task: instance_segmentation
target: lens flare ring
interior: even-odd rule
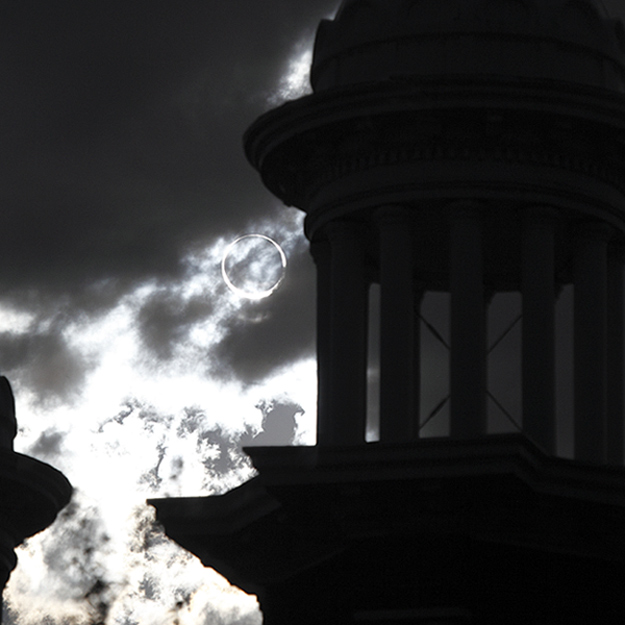
[[[235,239],[226,249],[222,258],[221,265],[221,271],[224,282],[233,293],[242,298],[256,301],[267,298],[275,292],[282,282],[286,273],[287,260],[286,255],[280,245],[268,236],[260,234],[246,234]],[[229,257],[237,244],[244,240],[257,239],[269,242],[276,250],[280,256],[281,270],[281,274],[275,283],[269,288],[256,291],[249,291],[236,286],[229,277],[226,265]]]

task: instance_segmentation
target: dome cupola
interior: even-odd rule
[[[561,81],[625,93],[625,31],[621,22],[610,18],[600,6],[591,0],[344,0],[334,20],[324,20],[318,27],[311,78],[314,91],[356,84],[438,77],[473,77],[527,81]]]

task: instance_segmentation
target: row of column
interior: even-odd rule
[[[580,229],[574,263],[574,396],[575,458],[583,461],[619,464],[623,463],[623,253],[608,244],[613,232],[609,226],[597,222]],[[329,223],[310,246],[317,265],[317,342],[319,381],[318,410],[318,445],[364,444],[366,425],[368,304],[369,274],[366,264],[363,225],[346,221]],[[420,293],[415,287],[412,235],[408,211],[401,207],[383,207],[374,214],[379,240],[380,318],[380,440],[391,444],[417,439],[420,373],[419,316]],[[484,436],[487,432],[486,399],[487,339],[482,228],[479,204],[457,203],[451,210],[449,257],[450,309],[450,437],[466,439]],[[547,452],[556,454],[555,388],[555,211],[539,207],[526,210],[520,269],[523,313],[522,352],[523,432]]]

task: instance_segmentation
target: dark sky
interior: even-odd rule
[[[175,273],[181,250],[191,242],[206,241],[225,228],[236,230],[270,202],[260,192],[255,176],[243,160],[240,137],[245,128],[267,106],[263,95],[275,87],[293,46],[335,2],[294,1],[258,2],[235,0],[227,2],[187,1],[175,6],[170,2],[26,2],[3,3],[0,14],[3,97],[2,118],[3,231],[0,261],[6,269],[0,276],[4,288],[74,294],[99,279],[133,280]]]
[[[289,402],[221,405],[215,396],[205,397],[202,412],[194,404],[198,399],[184,396],[175,417],[163,407],[152,408],[131,397],[124,408],[100,404],[69,425],[58,417],[89,384],[101,354],[76,346],[76,328],[95,326],[128,297],[142,349],[142,374],[187,360],[208,379],[250,385],[314,350],[314,272],[302,236],[292,242],[296,210],[283,208],[264,188],[242,152],[242,133],[260,114],[279,102],[290,61],[311,44],[318,20],[332,14],[338,0],[184,0],[180,2],[113,0],[98,2],[11,0],[0,4],[0,207],[0,371],[11,379],[16,391],[20,432],[17,448],[63,469],[76,488],[75,500],[55,525],[21,552],[21,567],[14,572],[9,623],[52,622],[56,596],[66,602],[57,619],[64,623],[65,609],[91,613],[91,588],[101,587],[102,605],[115,606],[118,614],[140,612],[147,603],[167,613],[179,601],[176,575],[163,576],[159,558],[176,560],[184,578],[189,555],[165,551],[140,537],[144,527],[152,528],[151,511],[143,502],[149,496],[172,494],[187,479],[198,483],[186,495],[232,487],[250,473],[239,450],[243,443],[292,442],[300,407]],[[288,272],[280,289],[265,302],[234,305],[221,279],[218,262],[212,264],[205,288],[188,293],[195,269],[189,265],[189,255],[255,230],[276,238],[289,252]],[[27,568],[31,550],[41,550],[48,573],[48,588],[38,589]],[[208,322],[219,332],[206,354],[188,336]],[[221,606],[219,614],[205,613],[206,622],[248,623],[248,612],[221,620],[230,608]],[[29,314],[30,322],[8,328],[2,311],[9,307]],[[258,427],[233,434],[227,421],[247,421],[249,413],[259,414]],[[34,395],[41,418],[26,417],[26,399]],[[127,489],[135,514],[126,522],[123,498]],[[210,587],[196,570],[187,588]],[[101,487],[95,478],[105,469],[110,478]],[[201,417],[191,430],[187,413]],[[219,602],[219,596],[210,596],[204,603]],[[140,547],[126,544],[134,535]],[[123,472],[124,487],[115,482]]]
[[[255,223],[292,218],[264,188],[243,155],[241,137],[246,127],[275,101],[282,76],[299,43],[310,45],[318,21],[334,12],[338,0],[186,0],[182,2],[119,0],[98,2],[10,0],[0,5],[0,159],[2,222],[0,232],[0,305],[9,303],[37,315],[26,333],[0,332],[0,370],[32,388],[65,399],[83,383],[88,362],[64,343],[63,332],[74,320],[95,317],[116,305],[122,296],[146,281],[164,285],[177,281],[185,269],[183,261],[189,250],[249,231]],[[273,300],[270,322],[250,325],[233,320],[216,355],[227,362],[217,373],[240,376],[249,383],[311,349],[313,270],[303,245],[292,259],[290,280]],[[180,304],[164,291],[153,295],[137,316],[148,357],[168,359],[173,341],[181,341],[192,326],[211,312],[211,298]],[[43,370],[53,361],[66,370],[57,376],[22,374],[31,364]],[[622,0],[602,0],[608,9],[625,11]],[[283,332],[279,347],[272,338],[278,327]],[[237,357],[254,351],[256,359]]]
[[[69,352],[61,337],[64,329],[77,318],[95,317],[111,308],[128,292],[147,280],[164,284],[178,279],[184,270],[182,260],[189,250],[249,231],[253,223],[291,218],[264,189],[243,155],[241,137],[247,126],[275,100],[282,76],[300,41],[311,42],[318,19],[333,13],[337,0],[186,0],[181,3],[153,1],[50,2],[28,0],[3,2],[0,8],[1,154],[0,304],[10,303],[38,315],[26,334],[0,333],[0,369],[14,378],[37,357],[39,367],[55,359],[67,367],[66,374],[47,384],[46,392],[65,397],[84,380],[85,359]],[[168,297],[155,295],[137,318],[145,326],[146,350],[157,358],[167,356],[169,342],[184,338],[184,330],[210,311],[210,300],[181,309]],[[273,301],[275,328],[291,323],[295,290],[310,292],[313,283],[310,265],[301,248],[291,267],[300,266],[302,276]],[[297,344],[273,354],[265,351],[263,363],[246,362],[242,374],[254,378],[271,370],[279,362],[310,348],[312,334],[293,328],[288,334]],[[249,340],[262,348],[273,330],[271,322],[255,329]],[[239,343],[226,335],[223,351],[234,361]],[[311,305],[298,311],[300,320],[312,328]],[[22,376],[22,383],[35,385],[30,376]]]

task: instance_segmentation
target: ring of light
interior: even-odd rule
[[[278,243],[269,237],[259,234],[248,234],[238,238],[227,247],[223,256],[221,264],[221,269],[223,280],[231,291],[240,297],[252,300],[259,300],[270,296],[280,285],[284,277],[287,264],[287,259],[285,253]],[[279,253],[282,267],[282,273],[276,282],[268,289],[252,292],[242,289],[233,284],[227,273],[226,266],[227,260],[235,245],[241,241],[250,238],[258,238],[266,241],[272,244]]]

